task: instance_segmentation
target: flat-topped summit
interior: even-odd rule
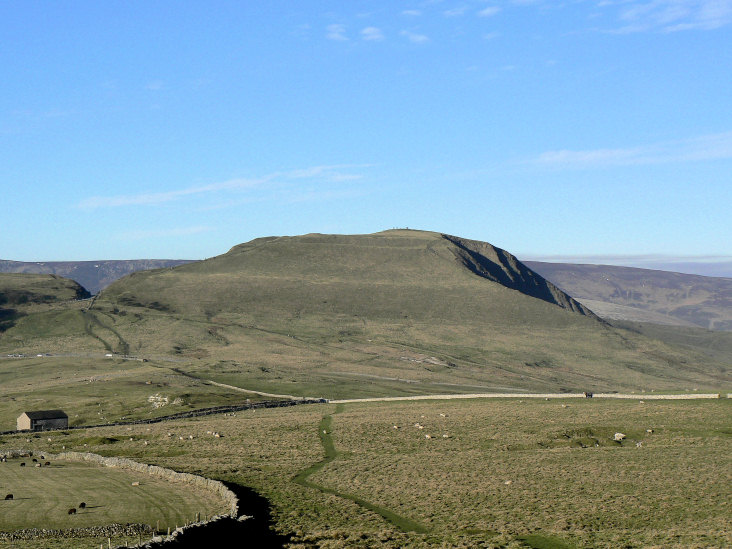
[[[239,312],[265,308],[293,313],[337,313],[368,317],[470,319],[472,314],[485,315],[503,309],[511,302],[534,298],[578,314],[595,317],[592,312],[524,265],[510,253],[486,243],[434,232],[407,230],[392,230],[368,235],[341,235],[309,234],[292,237],[266,237],[235,246],[227,253],[204,261],[183,265],[170,270],[136,273],[113,284],[101,295],[105,299],[181,312]]]

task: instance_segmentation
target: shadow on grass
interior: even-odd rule
[[[557,538],[538,534],[531,534],[526,536],[522,536],[518,538],[521,541],[528,547],[532,549],[573,549],[573,546]]]
[[[168,542],[150,542],[144,546],[151,549],[177,548],[194,549],[205,547],[250,547],[260,549],[281,549],[292,540],[289,536],[277,534],[273,529],[273,524],[269,501],[250,488],[227,482],[222,481],[236,496],[239,501],[239,508],[240,516],[252,517],[242,521],[232,518],[226,518],[202,525],[187,528],[184,532]]]

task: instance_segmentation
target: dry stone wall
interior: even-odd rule
[[[168,421],[228,413],[252,409],[287,407],[305,404],[324,403],[329,402],[325,399],[303,399],[299,400],[263,401],[237,405],[233,405],[204,408],[170,415],[147,419],[124,421],[101,424],[85,425],[76,425],[70,426],[60,430],[73,430],[95,428],[100,427],[123,426],[158,423]],[[8,430],[6,431],[0,431],[0,435],[24,433],[36,433],[41,431],[21,430]]]
[[[239,516],[239,501],[235,494],[219,481],[188,473],[183,473],[162,467],[136,462],[127,458],[107,457],[92,453],[72,452],[63,452],[58,454],[44,454],[48,459],[95,463],[101,466],[120,468],[176,482],[181,482],[205,489],[221,497],[227,505],[228,512],[203,521],[195,522],[177,529],[168,536],[157,536],[137,547],[161,547],[169,545],[180,545],[181,540],[187,533],[209,527],[213,528],[227,523],[243,521],[251,517]],[[33,528],[0,533],[0,540],[65,539],[69,538],[138,536],[143,535],[147,538],[155,534],[150,526],[143,524],[111,524],[106,526],[64,529],[51,529]],[[34,455],[32,451],[20,449],[8,449],[0,453],[0,458],[10,459]]]
[[[91,537],[112,538],[125,536],[129,537],[142,535],[149,536],[153,533],[151,526],[143,524],[110,524],[110,525],[81,528],[57,529],[48,529],[34,528],[18,530],[10,532],[0,532],[0,540],[7,541],[15,541],[41,539],[64,539],[87,538]]]
[[[233,492],[226,487],[222,482],[189,473],[183,473],[162,467],[136,462],[127,458],[107,457],[92,453],[70,452],[63,452],[50,457],[59,460],[91,462],[107,467],[121,468],[176,482],[182,482],[203,488],[218,495],[226,502],[229,511],[225,516],[236,518],[239,512],[238,505],[238,500]]]

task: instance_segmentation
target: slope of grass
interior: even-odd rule
[[[706,355],[715,361],[732,364],[732,333],[708,330],[701,328],[692,328],[661,325],[650,323],[623,321],[613,321],[613,325],[625,329],[642,334],[647,337],[659,340],[671,345]]]
[[[236,247],[217,258],[160,271],[135,273],[113,284],[96,299],[91,310],[40,311],[27,317],[0,337],[0,352],[127,353],[156,360],[175,359],[180,370],[204,379],[267,392],[334,398],[484,391],[683,390],[698,388],[707,391],[726,390],[730,385],[729,365],[688,348],[671,347],[637,333],[612,328],[589,314],[581,315],[573,303],[523,269],[510,254],[484,244],[417,231],[388,231],[368,236],[313,235],[260,239]]]
[[[15,499],[8,501],[0,498],[1,515],[0,530],[10,531],[27,528],[63,529],[105,525],[111,523],[141,523],[165,530],[194,520],[197,514],[212,516],[226,511],[225,502],[213,494],[198,488],[120,469],[95,466],[85,463],[54,461],[47,467],[35,468],[29,458],[16,458],[0,464],[0,484],[4,494],[12,493]],[[69,516],[67,512],[71,508],[77,508],[77,514]],[[86,503],[86,509],[79,509],[80,502]],[[19,467],[20,462],[27,462],[26,467]],[[133,486],[132,482],[139,482],[139,486]]]
[[[656,322],[664,324],[693,325],[707,329],[732,331],[732,279],[694,275],[655,270],[605,265],[583,265],[535,262],[528,261],[528,265],[577,299],[596,304],[608,318],[642,322]],[[614,309],[611,305],[621,305],[623,309]]]
[[[536,547],[720,547],[732,544],[728,527],[732,461],[732,401],[659,401],[642,403],[590,400],[519,401],[495,400],[347,404],[335,415],[335,405],[314,405],[283,409],[261,410],[146,427],[94,429],[93,435],[54,433],[31,442],[34,449],[83,448],[105,454],[120,455],[251,486],[269,500],[277,532],[292,537],[287,547],[338,546],[375,547]],[[425,526],[428,532],[408,532],[355,501],[367,502]],[[306,485],[296,483],[297,475],[324,458],[323,429],[333,445],[326,463],[310,472]],[[616,431],[627,435],[622,444],[613,440]],[[105,438],[120,438],[116,444],[104,444]],[[206,431],[218,431],[224,436],[215,439]],[[5,445],[14,445],[13,437],[5,437]],[[323,424],[323,416],[331,416],[331,423]]]
[[[230,404],[240,404],[248,400],[262,400],[255,395],[244,394],[208,384],[175,371],[175,364],[80,357],[35,357],[20,359],[0,359],[0,431],[15,429],[17,417],[24,411],[44,409],[62,409],[68,414],[70,425],[102,424],[128,419],[144,419],[177,413],[205,407]]]

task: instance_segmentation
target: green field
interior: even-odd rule
[[[729,501],[732,497],[732,401],[725,399],[706,401],[638,401],[489,399],[469,401],[422,401],[309,406],[252,411],[188,421],[127,428],[101,428],[89,432],[51,433],[32,442],[36,450],[82,449],[110,455],[120,455],[250,486],[270,502],[276,531],[291,537],[288,547],[526,547],[719,547],[731,544]],[[622,443],[612,441],[615,432],[628,435]],[[221,431],[223,438],[212,438],[206,431]],[[5,445],[12,444],[17,437],[5,437]],[[111,445],[107,438],[120,439]]]
[[[194,486],[169,481],[122,469],[102,467],[85,463],[53,460],[50,466],[36,468],[30,458],[16,458],[0,464],[0,532],[29,528],[62,529],[101,526],[112,523],[131,523],[146,524],[163,531],[195,520],[198,513],[202,517],[227,512],[226,505],[218,496]],[[70,547],[98,547],[99,542],[107,540],[83,539],[74,541]],[[0,547],[22,546],[27,542],[4,542],[0,539]],[[77,508],[77,515],[68,515],[69,508]],[[8,492],[15,497],[11,500],[3,500]],[[86,503],[86,509],[78,508],[81,501]],[[26,462],[26,467],[20,467],[20,462]]]
[[[0,431],[14,429],[17,417],[25,411],[40,409],[62,409],[68,414],[70,425],[102,424],[124,420],[153,418],[211,406],[239,404],[263,399],[257,395],[238,392],[208,384],[177,371],[178,363],[80,357],[34,357],[15,359],[0,359]]]
[[[728,341],[709,333],[605,323],[523,267],[510,254],[489,245],[418,231],[388,231],[369,236],[313,235],[259,239],[236,247],[222,256],[176,268],[136,273],[111,285],[92,301],[41,300],[14,304],[0,331],[0,353],[27,356],[0,358],[0,429],[11,429],[22,411],[61,408],[74,426],[155,417],[199,408],[266,398],[242,390],[333,399],[467,393],[621,392],[625,393],[732,392]],[[272,526],[288,548],[333,547],[711,547],[730,546],[732,400],[656,401],[478,399],[306,405],[283,409],[252,410],[177,422],[0,436],[0,449],[26,447],[38,452],[87,451],[130,458],[235,483],[258,494],[241,509]],[[622,444],[612,439],[617,431],[627,435]],[[42,289],[58,284],[55,279],[44,279]]]

